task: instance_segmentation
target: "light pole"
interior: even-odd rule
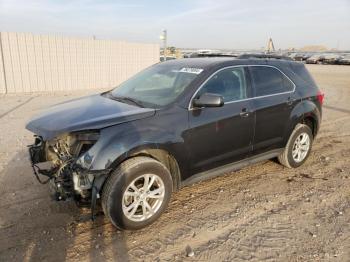
[[[273,43],[272,38],[269,38],[265,53],[267,54],[275,52],[275,48]]]
[[[163,42],[163,53],[164,61],[166,61],[166,57],[167,43],[167,30],[165,30],[167,29],[163,30],[162,35],[161,34],[160,38]]]

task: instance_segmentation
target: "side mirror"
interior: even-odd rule
[[[224,101],[222,96],[220,95],[209,93],[203,93],[198,99],[194,99],[193,102],[193,106],[196,107],[220,107],[224,105]]]

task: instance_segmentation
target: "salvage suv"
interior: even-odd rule
[[[31,120],[25,128],[35,133],[35,143],[28,148],[35,177],[42,183],[50,182],[57,200],[74,200],[91,206],[93,216],[96,204],[101,203],[104,213],[116,227],[123,229],[139,229],[155,221],[167,207],[172,192],[192,183],[236,170],[260,161],[277,157],[281,164],[289,168],[296,168],[302,165],[309,156],[313,141],[320,127],[323,96],[303,64],[291,61],[284,57],[263,55],[243,55],[236,58],[229,57],[193,58],[174,60],[156,64],[142,71],[112,90],[106,92],[69,101],[53,106]],[[49,178],[44,181],[42,175]]]

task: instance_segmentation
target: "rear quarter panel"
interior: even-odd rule
[[[316,124],[316,134],[319,129],[322,117],[322,107],[317,98],[317,94],[319,93],[319,89],[310,73],[308,71],[303,63],[295,62],[281,62],[280,67],[283,72],[294,82],[296,86],[295,95],[298,101],[294,107],[290,115],[289,120],[289,124],[285,131],[284,141],[283,142],[285,146],[291,134],[297,124],[301,122],[303,118],[311,117],[315,120]]]
[[[304,99],[295,106],[292,111],[289,119],[289,123],[285,131],[284,140],[283,142],[284,146],[286,145],[290,136],[294,129],[297,124],[302,122],[303,119],[307,117],[311,117],[315,120],[316,124],[316,130],[318,130],[320,125],[321,119],[321,114],[316,104],[308,99]]]

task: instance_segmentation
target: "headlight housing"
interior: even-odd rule
[[[81,133],[71,134],[74,136],[75,148],[75,154],[76,156],[80,156],[86,152],[96,143],[99,138],[100,135],[99,132],[88,132],[86,133]]]
[[[69,159],[77,158],[82,155],[86,152],[96,143],[99,138],[99,132],[93,131],[89,131],[85,132],[80,130],[79,132],[75,132],[59,136],[54,139],[46,142],[48,148],[47,153],[47,159],[52,160],[57,159],[57,157],[61,160],[65,161]]]

